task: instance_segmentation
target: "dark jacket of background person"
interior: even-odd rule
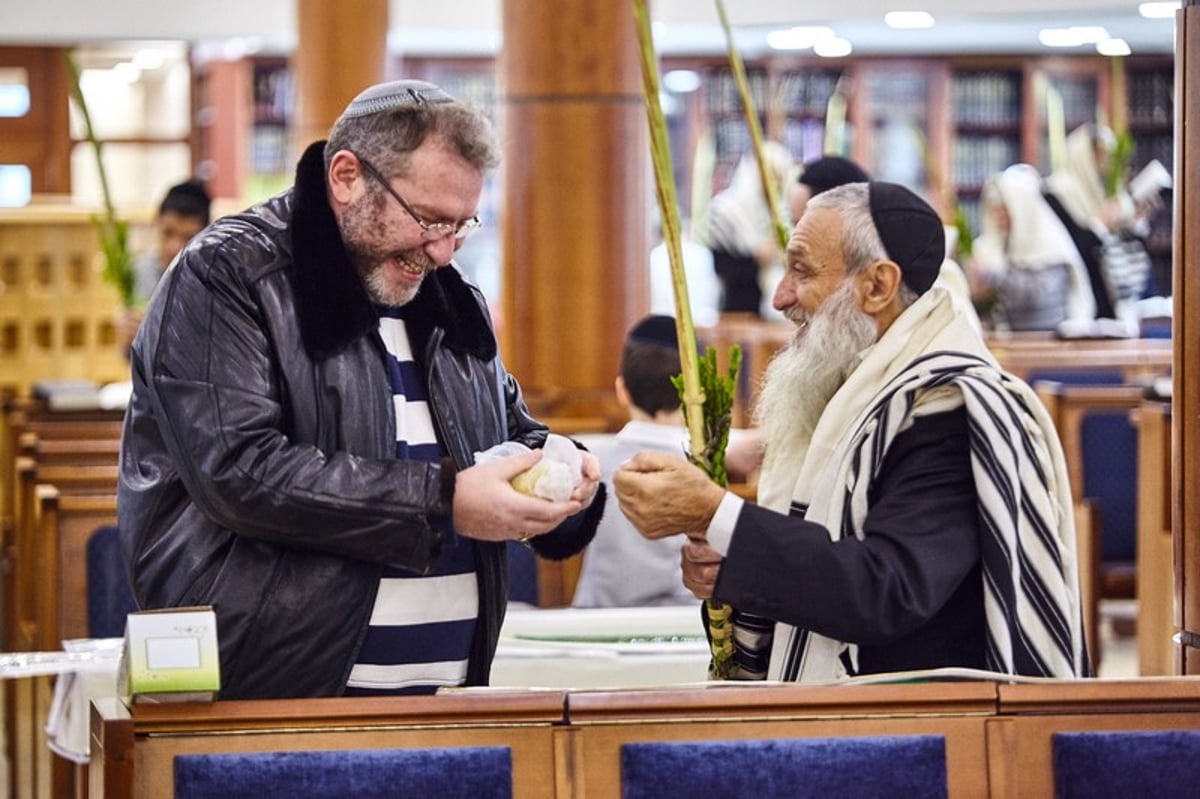
[[[455,471],[473,464],[473,453],[509,439],[538,447],[548,430],[529,416],[517,384],[502,366],[482,295],[453,268],[436,269],[409,306],[413,349],[427,382],[434,423],[454,465],[396,460],[393,403],[375,312],[347,257],[325,194],[321,144],[316,144],[301,159],[294,188],[247,211],[218,221],[188,245],[152,301],[133,349],[134,398],[126,417],[119,492],[120,528],[136,599],[143,608],[214,604],[218,619],[223,698],[327,696],[341,693],[365,634],[384,564],[424,572],[443,545],[443,521],[450,512]],[[504,613],[508,581],[504,543],[476,541],[480,609],[465,682],[486,685]],[[604,505],[602,494],[592,508],[529,543],[541,554],[561,558],[584,548]],[[160,320],[172,317],[170,347],[159,340]],[[204,364],[203,380],[181,380],[197,363]]]

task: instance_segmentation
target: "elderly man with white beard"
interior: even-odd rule
[[[642,452],[618,470],[613,483],[623,511],[647,538],[684,534],[683,582],[697,596],[734,607],[734,678],[815,681],[894,671],[962,667],[1014,674],[1071,678],[1090,673],[1082,634],[1072,505],[1062,450],[1051,421],[1030,387],[1000,369],[976,330],[934,282],[944,255],[944,229],[934,210],[909,190],[891,183],[873,182],[842,185],[811,200],[787,247],[787,269],[773,302],[797,327],[794,339],[769,365],[755,416],[767,442],[757,505],[716,487],[698,468],[669,456]]]

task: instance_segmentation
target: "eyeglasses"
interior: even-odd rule
[[[453,224],[445,222],[428,222],[416,213],[413,209],[390,184],[380,171],[362,157],[355,155],[364,171],[383,187],[421,228],[421,236],[424,241],[436,241],[452,235],[456,239],[462,239],[481,226],[482,222],[477,215]]]

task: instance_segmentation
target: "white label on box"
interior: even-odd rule
[[[199,638],[191,636],[180,636],[178,637],[163,637],[147,638],[145,642],[147,667],[151,669],[161,669],[179,668],[194,669],[201,666]]]

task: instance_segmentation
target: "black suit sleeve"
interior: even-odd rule
[[[911,633],[935,617],[979,562],[977,498],[970,465],[967,413],[962,409],[921,418],[895,438],[868,496],[870,505],[862,541],[850,536],[834,543],[825,527],[746,503],[740,514],[715,589],[715,596],[739,609],[812,630],[825,636],[863,645],[882,645]]]

